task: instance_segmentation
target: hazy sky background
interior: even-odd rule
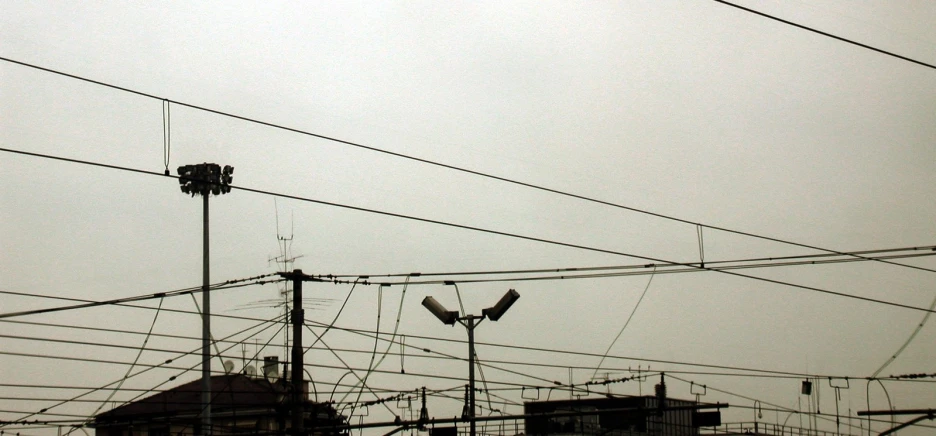
[[[0,56],[178,101],[688,220],[843,251],[934,245],[936,174],[936,71],[711,2],[698,0],[594,2],[367,2],[307,3],[0,2]],[[435,167],[172,104],[170,168],[207,161],[235,166],[234,185],[678,262],[699,262],[697,227]],[[198,286],[201,282],[201,202],[179,192],[177,180],[0,152],[0,291],[100,300]],[[712,272],[657,275],[610,355],[823,375],[868,377],[908,338],[924,313]],[[236,190],[211,202],[212,282],[274,272],[278,233],[294,236],[295,266],[310,274],[371,274],[508,270],[646,264],[646,260],[521,240]],[[0,61],[0,142],[2,147],[159,172],[164,169],[162,102]],[[477,341],[602,355],[623,325],[651,276],[459,285],[466,311],[477,314],[513,287],[522,297],[502,319],[478,326]],[[747,1],[746,6],[928,63],[936,63],[936,7],[924,1]],[[743,270],[745,274],[920,307],[933,301],[935,274],[876,262]],[[378,287],[358,285],[336,325],[374,331],[381,300],[380,331],[401,333],[465,341],[465,329],[444,326],[418,304],[430,294],[452,310],[459,306],[452,286],[435,285]],[[390,353],[367,384],[379,390],[451,389],[451,399],[430,398],[430,416],[459,415],[466,362],[423,358],[422,347],[466,358],[465,345],[407,337],[405,358]],[[127,349],[0,338],[0,351],[132,362],[144,336],[0,322],[0,334],[119,344]],[[548,367],[496,364],[517,374],[485,368],[486,381],[539,387],[557,381],[585,383],[601,358],[478,346],[479,359],[557,365]],[[93,387],[121,379],[127,366],[8,355],[0,355],[0,383]],[[797,409],[799,380],[674,373],[683,379]],[[23,321],[147,331],[155,311],[109,307],[14,318]],[[819,253],[812,250],[705,229],[706,261]],[[276,285],[219,291],[212,301],[213,313],[270,320],[277,308],[244,308],[254,302],[279,298]],[[936,372],[936,326],[928,324],[883,375]],[[896,408],[933,408],[936,390],[931,382],[884,382]],[[305,312],[311,322],[330,323],[352,286],[306,284],[306,296],[330,300]],[[367,370],[374,339],[333,330],[324,337],[329,346],[365,353],[338,353],[350,366]],[[611,378],[631,376],[627,368],[704,372],[715,369],[614,358],[601,365]],[[197,316],[162,311],[153,332],[199,337]],[[703,400],[729,402],[723,421],[752,421],[752,401],[710,390]],[[1,294],[0,313],[61,305],[62,301]],[[838,405],[843,414],[866,409],[865,380],[851,380]],[[15,419],[55,402],[2,399],[0,419]],[[309,366],[321,402],[346,370]],[[181,371],[158,369],[128,380],[124,388],[150,389]],[[6,388],[0,397],[67,398],[82,391]],[[146,348],[186,351],[198,349],[199,341],[153,337]],[[219,339],[251,326],[252,321],[217,318],[213,332]],[[58,406],[49,412],[86,416],[100,405],[89,401]],[[305,357],[311,365],[343,367],[330,352],[316,349]],[[652,391],[653,380],[611,386],[619,395]],[[823,381],[821,412],[835,413],[834,391]],[[163,308],[194,310],[190,296],[164,300]],[[171,353],[146,350],[138,361],[156,366]],[[672,397],[692,399],[689,385],[668,381]],[[387,409],[371,406],[364,421],[393,420]],[[870,407],[887,408],[884,392],[871,386]],[[900,262],[935,269],[932,257]],[[200,377],[193,369],[162,388]],[[478,402],[514,414],[523,408],[484,402]],[[763,421],[788,419],[765,408]],[[275,328],[255,336],[262,344],[272,338]],[[522,402],[520,390],[497,395]],[[189,355],[177,365],[194,366],[199,358]],[[112,400],[130,400],[135,392],[119,392]],[[28,429],[23,434],[53,434],[51,429]],[[288,355],[271,347],[260,355]],[[240,346],[223,354],[242,356]],[[932,434],[919,428],[901,434]]]

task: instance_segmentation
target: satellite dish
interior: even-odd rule
[[[244,370],[247,375],[251,377],[255,377],[257,374],[256,368],[252,365],[247,365]]]
[[[224,361],[223,366],[224,366],[224,370],[226,374],[230,374],[233,370],[235,366],[234,362],[230,360],[226,360],[228,361]]]

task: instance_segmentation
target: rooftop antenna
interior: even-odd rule
[[[291,271],[295,260],[304,256],[291,256],[291,248],[294,237],[294,216],[291,211],[290,235],[287,237],[280,233],[280,228],[277,199],[274,198],[277,246],[280,253],[278,256],[268,258],[268,263],[275,262],[279,271],[284,272]],[[282,306],[283,310],[283,315],[288,318],[290,312],[291,288],[291,281],[285,281],[279,291],[282,302],[275,305],[272,307]],[[289,329],[284,329],[284,340],[283,345],[285,355],[288,355],[289,343]]]

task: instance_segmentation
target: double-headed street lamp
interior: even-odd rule
[[[470,425],[470,436],[476,436],[475,409],[475,375],[474,328],[486,318],[495,321],[500,319],[519,297],[519,293],[511,288],[493,307],[482,309],[482,316],[470,315],[459,316],[459,311],[449,311],[432,297],[428,296],[422,301],[422,305],[435,315],[442,322],[447,325],[453,325],[457,322],[466,327],[468,333],[469,349],[469,391],[467,413]]]
[[[199,435],[206,435],[211,434],[211,391],[210,370],[211,366],[210,345],[210,309],[209,286],[209,205],[208,199],[211,194],[217,196],[230,192],[230,184],[232,180],[233,167],[226,165],[222,168],[219,164],[204,163],[195,165],[186,165],[178,168],[180,188],[183,193],[189,194],[193,197],[199,195],[203,197],[203,279],[202,294],[203,298],[202,311],[202,389],[201,398],[202,412],[201,426]]]

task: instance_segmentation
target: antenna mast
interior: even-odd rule
[[[290,233],[288,237],[284,236],[280,233],[280,228],[278,214],[278,205],[274,197],[274,202],[276,218],[276,234],[278,249],[281,253],[277,256],[268,258],[268,262],[275,262],[277,265],[278,272],[287,272],[292,271],[295,260],[304,257],[303,255],[296,256],[292,256],[291,249],[293,238],[294,223],[293,216],[291,213]],[[291,298],[292,292],[291,281],[287,280],[283,284],[279,291],[280,296],[282,299],[284,317],[288,317],[291,309]],[[288,353],[289,347],[289,329],[284,329],[284,353]]]

